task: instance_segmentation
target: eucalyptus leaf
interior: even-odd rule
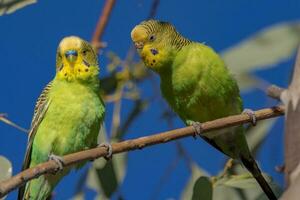
[[[0,181],[10,178],[12,175],[12,165],[10,161],[6,158],[5,157],[0,155]]]
[[[220,185],[221,186],[214,187],[213,190],[213,200],[242,200],[242,198],[241,194],[236,188],[228,187]],[[245,200],[244,198],[243,200]]]
[[[6,180],[7,179],[11,177],[12,175],[12,165],[10,161],[6,158],[5,157],[0,155],[0,181]],[[6,198],[4,197],[2,198],[0,198],[0,200],[2,200]]]
[[[269,120],[265,120],[258,122],[256,126],[252,126],[249,131],[247,131],[246,135],[248,144],[250,149],[253,153],[253,155],[255,155],[261,144],[264,140],[277,120],[278,119],[267,119]]]
[[[38,2],[35,0],[1,0],[0,3],[0,16],[4,14],[9,14],[15,12],[17,10],[29,5]]]
[[[96,159],[93,163],[92,167],[89,170],[87,178],[87,187],[97,192],[100,199],[100,194],[102,199],[109,199],[113,193],[117,190],[119,186],[123,181],[125,174],[126,170],[127,158],[127,153],[113,155],[112,160],[108,161],[102,158]],[[107,141],[106,138],[106,132],[104,126],[103,127],[100,132],[99,137],[99,143]]]
[[[227,180],[223,181],[220,181],[220,184],[231,187],[243,189],[253,188],[257,188],[258,186],[257,182],[256,181],[250,173],[243,173],[245,174],[236,175],[232,175],[228,177],[224,178]],[[271,181],[265,176],[266,179],[268,179],[267,181],[269,182]]]
[[[101,89],[104,94],[112,94],[116,89],[118,85],[118,80],[116,76],[116,71],[112,72],[111,71],[110,75],[107,76],[101,79],[100,80],[101,85]]]
[[[238,84],[239,88],[242,92],[244,92],[259,86],[261,82],[260,81],[257,77],[251,74],[250,72],[242,74],[243,73],[232,72],[234,75],[234,77]]]
[[[208,173],[206,172],[202,169],[195,163],[192,162],[191,165],[191,173],[189,179],[186,184],[181,195],[180,199],[184,200],[191,199],[192,197],[194,186],[199,177],[204,176],[208,176]]]
[[[84,194],[81,192],[77,193],[74,197],[70,198],[73,200],[84,200]]]
[[[279,185],[273,182],[269,183],[270,185],[270,186],[277,197],[280,197],[281,196],[283,192],[282,188],[279,187]],[[263,193],[262,192],[254,199],[257,200],[268,200],[267,196]]]
[[[247,200],[268,200],[267,196],[265,194],[259,186],[258,183],[256,188],[253,188],[242,190],[244,195],[245,196]],[[280,188],[278,184],[276,184],[273,180],[269,179],[268,183],[277,197],[279,197],[282,193],[283,192],[281,188]]]
[[[212,184],[209,178],[204,176],[200,176],[196,181],[194,185],[193,190],[192,200],[212,200],[213,191],[212,186]]]
[[[274,25],[266,28],[252,36],[229,48],[222,52],[221,54],[225,62],[237,79],[239,84],[242,89],[246,89],[250,87],[254,87],[257,83],[252,80],[255,80],[255,76],[251,75],[250,72],[255,70],[272,67],[275,65],[288,59],[294,54],[296,50],[300,40],[300,22],[287,22]]]
[[[259,185],[250,173],[239,167],[240,168],[236,171],[242,172],[244,173],[237,175],[233,175],[224,177],[218,180],[217,181],[214,185],[214,200],[215,199],[222,198],[218,196],[222,194],[216,194],[215,193],[219,193],[218,189],[223,191],[227,195],[227,194],[228,193],[223,190],[227,190],[230,191],[228,195],[233,195],[234,197],[230,196],[226,196],[227,197],[222,199],[231,199],[252,200],[267,200],[266,196]],[[282,192],[281,188],[272,180],[270,176],[263,174],[264,177],[271,187],[274,192],[277,196],[280,196]],[[215,198],[216,196],[215,195],[219,198]]]

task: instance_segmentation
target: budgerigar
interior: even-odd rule
[[[71,36],[63,39],[58,46],[56,57],[56,73],[55,77],[44,89],[37,101],[32,122],[25,159],[23,165],[23,169],[36,166],[38,164],[46,161],[50,158],[62,162],[60,156],[91,148],[97,146],[97,137],[103,121],[105,112],[105,106],[99,94],[99,68],[97,59],[97,55],[90,44],[78,37]],[[18,200],[43,200],[48,199],[52,191],[59,181],[72,169],[68,167],[55,175],[43,175],[29,182],[19,190]],[[85,163],[81,163],[76,166],[78,168]]]
[[[242,104],[237,83],[218,54],[211,48],[203,44],[189,40],[178,33],[172,24],[167,22],[163,22],[155,20],[149,20],[142,22],[133,29],[131,33],[131,37],[145,65],[159,75],[161,80],[160,87],[163,96],[171,107],[187,125],[194,125],[198,132],[200,131],[197,122],[203,122],[231,115],[242,113]],[[240,160],[252,174],[268,197],[273,200],[277,198],[266,181],[251,154],[244,135],[244,128],[241,126],[220,131],[215,131],[200,136],[213,146],[231,158]]]

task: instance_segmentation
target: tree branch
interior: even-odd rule
[[[271,85],[267,90],[266,92],[269,97],[279,100],[281,100],[280,97],[281,99],[281,95],[284,90],[284,89],[275,85]]]
[[[157,144],[164,143],[190,136],[194,136],[194,130],[193,126],[188,126],[188,127],[177,129],[156,134],[139,138],[112,144],[113,154],[139,149]],[[57,165],[55,161],[51,160],[44,163],[42,163],[32,168],[27,169],[7,180],[0,182],[0,197],[4,196],[11,191],[24,184],[28,181],[38,177],[45,174],[55,173],[59,166]],[[202,133],[210,131],[224,128],[243,124],[248,123],[252,121],[250,117],[246,114],[239,114],[241,115],[236,115],[218,119],[212,121],[206,122],[201,125],[202,129]],[[65,167],[80,163],[80,162],[85,161],[93,160],[106,155],[107,151],[104,147],[98,147],[88,150],[82,151],[75,153],[63,156],[64,162]],[[279,116],[284,114],[284,106],[277,106],[270,108],[262,109],[255,112],[258,121]]]
[[[110,14],[115,3],[115,0],[106,0],[106,2],[103,8],[100,16],[95,29],[94,33],[92,37],[91,44],[97,49],[102,48],[105,46],[103,42],[101,42],[101,38],[103,34],[105,28],[109,18]]]
[[[285,166],[284,170],[285,174],[285,178],[287,186],[292,184],[290,175],[291,176],[293,172],[299,164],[300,160],[300,153],[299,155],[300,147],[299,145],[300,141],[300,137],[299,132],[300,126],[299,122],[300,112],[300,106],[299,102],[300,96],[300,46],[299,46],[294,68],[292,80],[287,90],[284,91],[281,95],[281,100],[285,106],[286,110],[285,131],[285,143],[284,150]]]

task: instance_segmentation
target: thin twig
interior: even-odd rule
[[[162,143],[165,143],[185,137],[194,136],[194,126],[188,126],[188,127],[177,129],[156,134],[148,136],[116,143],[112,144],[112,150],[113,154],[115,154],[134,150],[141,149],[145,147],[154,145]],[[0,182],[0,197],[4,196],[11,191],[31,180],[45,174],[54,173],[59,167],[55,161],[51,160],[46,162],[25,170],[7,180]],[[251,123],[252,119],[246,114],[240,114],[214,120],[208,122],[202,123],[201,127],[202,133],[206,133],[206,132],[243,124],[247,123]],[[77,164],[83,161],[93,160],[106,155],[108,151],[103,147],[99,147],[88,150],[82,151],[75,153],[63,156],[64,162],[65,167]],[[284,114],[284,107],[282,106],[273,107],[259,110],[255,112],[258,121],[279,116]]]
[[[268,87],[267,92],[266,92],[269,97],[270,95],[270,97],[275,99],[280,100],[281,95],[284,90],[284,89],[275,85],[270,85],[272,86]]]
[[[122,96],[124,87],[123,86],[119,86],[121,87],[117,90],[116,95],[117,97],[114,103],[113,117],[112,121],[111,132],[111,136],[113,139],[116,135],[120,126],[121,120],[121,112]]]
[[[28,132],[29,131],[24,128],[11,121],[6,118],[7,115],[2,113],[0,113],[0,121],[1,121],[19,130],[23,132],[28,133]]]
[[[148,18],[149,19],[151,19],[156,15],[158,6],[159,6],[160,0],[153,0],[153,1],[150,11]]]
[[[93,46],[97,49],[105,47],[104,46],[102,41],[101,43],[101,39],[104,32],[104,30],[108,21],[110,15],[113,7],[115,3],[115,0],[106,0],[106,2],[101,12],[101,14],[98,21],[93,35],[92,38],[91,42]]]

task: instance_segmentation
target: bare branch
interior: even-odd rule
[[[115,154],[144,148],[145,147],[168,142],[182,138],[191,136],[195,135],[193,126],[188,126],[188,127],[177,129],[156,134],[148,136],[112,144],[113,154]],[[28,181],[38,177],[44,174],[54,173],[59,167],[55,161],[51,160],[44,163],[42,163],[32,168],[27,169],[7,180],[0,182],[0,197],[4,196],[11,191],[24,184]],[[252,119],[246,114],[240,114],[214,120],[208,122],[202,123],[202,129],[203,133],[210,131],[229,127],[243,124],[252,122]],[[64,162],[65,167],[80,163],[80,162],[85,161],[93,160],[106,155],[106,149],[102,147],[99,147],[88,150],[82,151],[75,153],[63,156]],[[258,121],[279,116],[284,114],[284,107],[282,106],[273,107],[259,110],[255,112]]]
[[[284,89],[275,85],[271,85],[267,90],[267,92],[266,92],[268,96],[275,99],[280,100],[282,92],[284,91]]]
[[[160,0],[153,0],[152,4],[148,18],[149,19],[153,18],[156,14],[157,13],[157,9],[160,2]]]
[[[7,115],[3,113],[0,113],[0,121],[1,121],[19,130],[23,132],[28,133],[28,132],[29,131],[24,128],[18,125],[10,120],[7,119]]]
[[[288,88],[288,89],[284,91],[281,95],[281,100],[284,104],[286,109],[285,132],[285,153],[284,151],[285,166],[284,170],[285,174],[285,179],[288,187],[291,182],[291,175],[298,165],[300,161],[300,153],[299,155],[300,147],[299,145],[300,141],[300,137],[299,133],[300,125],[299,121],[300,115],[300,106],[299,102],[300,98],[300,48],[299,46],[296,61],[294,67],[293,77],[291,83]]]
[[[97,49],[103,48],[105,46],[103,42],[101,42],[101,38],[102,36],[107,23],[113,7],[115,3],[115,0],[106,0],[106,2],[101,12],[101,14],[97,23],[94,33],[92,37],[91,44]]]

